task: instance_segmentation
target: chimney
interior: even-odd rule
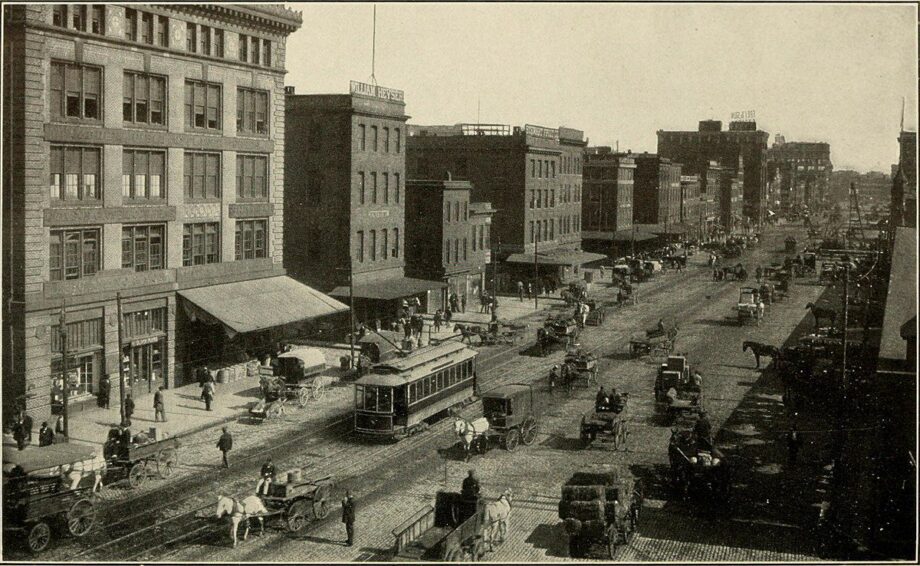
[[[447,174],[447,180],[450,181],[452,180],[452,175],[450,171],[448,171]]]
[[[285,95],[294,95],[295,93],[295,87],[293,86],[285,86]]]

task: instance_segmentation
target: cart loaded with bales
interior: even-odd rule
[[[299,407],[304,408],[310,399],[319,400],[325,398],[326,390],[331,380],[322,374],[326,369],[325,357],[319,349],[302,347],[278,355],[276,366],[271,376],[264,376],[260,379],[263,396],[249,411],[251,416],[260,420],[278,416],[284,412],[284,406],[290,402],[296,402]]]
[[[614,469],[613,471],[595,472],[577,472],[562,487],[558,512],[569,538],[569,553],[572,558],[588,558],[594,545],[601,544],[605,550],[606,558],[615,559],[618,548],[629,544],[636,535],[643,498],[641,483],[624,469]]]
[[[574,344],[578,334],[578,327],[574,319],[567,317],[548,317],[543,326],[537,330],[537,346],[544,357],[554,346],[559,345],[567,348]]]
[[[597,356],[593,353],[583,349],[576,344],[574,347],[568,349],[564,358],[563,367],[564,380],[565,384],[573,384],[579,378],[583,379],[586,386],[593,384],[597,384],[598,364]]]
[[[41,552],[47,548],[55,534],[68,534],[75,537],[83,537],[91,531],[96,523],[96,511],[93,491],[96,475],[105,473],[105,462],[98,450],[86,445],[68,444],[55,444],[44,447],[27,447],[21,451],[9,446],[3,446],[3,529],[6,534],[6,541],[21,540],[33,553]]]
[[[656,405],[664,412],[669,423],[673,423],[682,415],[699,414],[702,410],[702,394],[701,387],[692,381],[691,376],[690,366],[685,356],[681,355],[668,356],[666,363],[661,364],[656,377],[654,391]]]
[[[635,357],[646,355],[665,355],[673,351],[675,340],[677,336],[678,328],[676,325],[669,325],[665,324],[663,329],[657,327],[647,330],[643,333],[633,334],[630,339],[630,353]]]
[[[625,449],[629,434],[628,411],[628,392],[620,395],[618,400],[613,400],[608,404],[595,406],[594,411],[583,415],[580,424],[580,438],[584,446],[588,447],[601,435],[609,438],[615,451],[621,447]]]

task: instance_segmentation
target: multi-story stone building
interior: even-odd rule
[[[405,244],[406,120],[404,95],[402,91],[352,81],[349,94],[296,95],[291,88],[287,97],[285,219],[285,266],[295,278],[340,298],[347,298],[352,291],[348,279],[352,276],[355,315],[359,321],[390,321],[399,315],[403,300],[418,298],[424,312],[431,310],[445,284],[405,277]]]
[[[743,158],[739,158],[737,169],[726,167],[721,170],[719,187],[720,199],[719,217],[723,235],[728,235],[745,227],[743,212],[743,174],[739,172],[743,170]]]
[[[767,215],[767,142],[770,135],[766,132],[758,130],[754,121],[736,121],[729,123],[729,131],[722,131],[722,122],[713,120],[700,121],[698,131],[658,131],[658,155],[684,164],[683,174],[699,174],[709,161],[716,161],[725,166],[738,162],[739,157],[743,157],[744,167],[743,173],[744,215],[756,224],[762,223]]]
[[[917,142],[917,132],[902,131],[899,136],[899,155],[898,172],[895,176],[891,196],[891,221],[893,226],[916,226],[917,164],[916,160]]]
[[[439,180],[409,180],[406,184],[406,273],[413,277],[446,282],[447,286],[440,297],[438,308],[450,308],[449,297],[455,293],[460,301],[462,296],[468,305],[478,305],[480,294],[485,287],[486,267],[489,257],[489,220],[492,210],[489,203],[470,203],[471,186],[469,181]]]
[[[523,128],[502,125],[459,124],[451,126],[410,126],[407,163],[410,177],[419,179],[444,178],[450,173],[453,179],[472,181],[472,201],[490,201],[496,208],[492,231],[497,260],[504,262],[505,281],[534,276],[534,253],[537,248],[537,277],[554,276],[564,281],[577,276],[580,265],[600,256],[580,251],[582,224],[582,173],[585,143],[582,131],[565,128],[555,129],[528,125]]]
[[[136,394],[184,383],[195,365],[249,357],[269,342],[281,325],[345,307],[287,278],[282,267],[285,40],[301,23],[301,15],[277,5],[18,4],[5,6],[3,115],[4,133],[4,313],[3,376],[4,410],[23,401],[36,421],[48,418],[63,396],[60,318],[65,317],[71,404],[91,398],[102,375],[110,375],[118,397],[120,362],[127,361],[127,385]],[[274,300],[298,305],[284,310],[267,308]],[[122,321],[118,317],[117,292],[121,294]]]
[[[582,215],[584,222],[582,234],[584,249],[600,253],[610,253],[616,245],[612,242],[626,242],[632,237],[633,219],[633,197],[634,175],[636,167],[634,159],[628,154],[614,153],[609,146],[586,148],[583,179],[584,187],[584,197],[582,203]]]
[[[701,231],[708,237],[715,235],[715,231],[721,224],[721,178],[725,168],[717,162],[709,161],[699,174],[700,182],[700,207]]]
[[[680,182],[680,222],[686,227],[688,235],[695,239],[700,239],[703,237],[702,230],[706,225],[701,219],[701,215],[703,208],[700,201],[701,194],[700,189],[700,175],[681,175]]]
[[[830,147],[828,143],[820,142],[786,142],[784,137],[778,134],[768,153],[768,179],[773,179],[778,172],[780,181],[778,193],[776,197],[780,202],[780,207],[786,211],[805,205],[812,209],[820,208],[828,202],[830,180],[833,167],[830,157]]]
[[[673,235],[684,233],[681,224],[681,182],[682,164],[673,162],[669,159],[660,157],[656,154],[643,153],[632,156],[636,165],[634,187],[634,221],[640,230],[661,235],[667,235],[669,240],[673,240]]]

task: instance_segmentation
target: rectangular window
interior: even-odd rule
[[[128,199],[165,199],[165,152],[158,151],[131,150],[127,149],[123,151],[123,198]]]
[[[376,205],[378,201],[377,189],[378,191],[377,178],[377,173],[372,171],[371,176],[371,202]]]
[[[555,189],[553,188],[551,189],[550,190],[550,206],[555,208],[556,204],[556,200]]]
[[[217,84],[186,80],[186,106],[185,110],[186,128],[192,129],[221,130],[221,86]]]
[[[78,322],[70,322],[66,323],[68,352],[77,352],[89,349],[102,348],[104,344],[104,326],[102,317]],[[51,353],[60,354],[62,350],[60,337],[60,324],[51,325],[50,338]],[[57,373],[61,371],[59,366]]]
[[[92,13],[91,20],[91,32],[100,35],[105,35],[105,9],[104,5],[94,5],[90,8]]]
[[[454,244],[453,255],[455,263],[459,263],[460,252],[459,254],[460,246],[460,240],[458,239],[454,239]]]
[[[212,54],[216,57],[223,58],[224,56],[224,30],[219,28],[214,28],[213,50]]]
[[[237,91],[238,96],[237,101],[237,129],[240,133],[268,135],[268,124],[267,120],[268,112],[268,93],[265,91],[254,90],[242,88],[238,88]]]
[[[468,204],[465,200],[463,203],[463,215],[462,217],[464,221],[468,220],[469,216],[468,215]]]
[[[392,251],[392,257],[399,257],[400,246],[399,237],[399,229],[395,227],[393,231],[394,233],[394,243]]]
[[[463,260],[466,261],[468,260],[468,242],[467,238],[463,238]]]
[[[530,220],[529,225],[529,241],[530,243],[534,243],[535,239],[535,231],[534,222]]]
[[[99,239],[100,231],[97,227],[92,229],[68,229],[51,231],[49,264],[51,280],[71,280],[94,275],[99,269]]]
[[[381,255],[382,259],[387,259],[389,255],[388,240],[388,232],[387,228],[382,230]]]
[[[366,182],[365,173],[362,171],[358,172],[359,178],[359,202],[361,205],[365,205],[366,195]]]
[[[169,47],[169,19],[165,16],[158,16],[157,18],[156,41],[158,46],[165,47]]]
[[[55,200],[75,201],[80,200],[99,200],[101,193],[101,149],[88,147],[51,146],[50,161],[49,165],[51,198]]]
[[[449,201],[444,203],[444,208],[445,216],[444,221],[445,223],[450,222],[451,217],[450,210],[451,210]]]
[[[445,242],[445,254],[444,263],[446,264],[450,264],[451,262],[450,258],[451,256],[450,252],[451,250],[451,243],[449,239],[448,238]]]
[[[537,168],[538,174],[538,178],[542,178],[543,176],[543,160],[538,160],[538,170]]]
[[[154,15],[147,13],[141,13],[140,32],[140,42],[148,44],[153,44],[153,23]]]
[[[73,118],[97,121],[101,118],[102,90],[102,68],[71,63],[51,62],[51,99],[50,103],[52,119]]]
[[[383,179],[383,204],[389,204],[389,174],[386,172],[382,173]]]
[[[128,71],[124,73],[123,90],[123,121],[136,124],[165,125],[166,115],[166,78],[135,72]]]
[[[357,231],[357,245],[358,249],[357,254],[357,258],[359,262],[364,262],[364,231]]]
[[[551,175],[554,179],[556,176],[556,168],[555,161],[552,161],[551,164]]]
[[[67,27],[67,5],[52,5],[52,15],[53,13],[52,21],[53,25],[59,27]]]
[[[73,26],[74,29],[80,31],[86,31],[86,12],[87,6],[83,5],[78,5],[76,6],[72,6]]]
[[[366,126],[363,124],[359,124],[359,136],[360,150],[366,150]]]
[[[248,52],[249,40],[248,36],[240,34],[238,40],[238,47],[239,45],[238,56],[239,60],[243,62],[248,62]]]
[[[247,220],[243,221],[239,220],[236,222],[235,257],[236,260],[263,258],[267,257],[266,248],[267,236],[266,238],[268,220]]]
[[[164,257],[165,226],[161,225],[143,226],[122,226],[122,269],[132,269],[137,272],[163,269],[165,264]]]
[[[261,42],[259,38],[252,37],[252,63],[257,65],[261,63],[260,48]]]
[[[378,126],[371,126],[372,134],[372,150],[376,152],[378,149]]]
[[[221,193],[220,174],[220,154],[186,152],[184,161],[184,193],[186,200],[207,199],[215,199],[220,197]]]
[[[183,225],[183,266],[190,266],[217,263],[219,259],[219,223],[195,223]]]
[[[394,130],[395,136],[395,150],[396,154],[401,153],[401,132],[399,128],[395,128]]]
[[[400,186],[400,173],[394,173],[394,194],[395,198],[394,199],[396,203],[400,203],[400,195],[401,191]]]
[[[268,197],[267,176],[267,156],[245,155],[237,155],[237,196],[241,199],[264,199]]]
[[[186,46],[188,52],[195,53],[197,50],[197,28],[196,24],[192,23],[187,23],[187,38]]]
[[[536,175],[536,163],[534,159],[530,159],[531,169],[531,177],[535,177]]]
[[[370,251],[370,261],[376,261],[377,257],[377,251],[376,230],[371,230],[370,233],[369,249]]]
[[[263,42],[263,66],[268,67],[272,66],[271,41],[266,39]]]
[[[390,131],[389,127],[383,127],[384,133],[383,152],[389,152],[390,138]]]
[[[459,223],[460,219],[460,203],[458,202],[454,202],[454,221]]]
[[[212,55],[211,48],[211,28],[208,26],[204,26],[202,25],[200,30],[201,48],[201,54],[208,56]]]

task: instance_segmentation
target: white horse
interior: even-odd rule
[[[493,541],[497,541],[499,544],[503,543],[507,535],[508,523],[512,506],[513,494],[511,488],[507,488],[499,498],[486,504],[484,512],[484,526],[483,533],[489,546],[489,551],[493,551]],[[498,536],[496,540],[496,533]]]
[[[473,443],[481,440],[482,435],[489,429],[489,425],[488,421],[484,416],[471,421],[458,417],[454,423],[454,428],[455,434],[459,437],[465,453],[465,458],[467,462],[471,454]]]
[[[221,495],[218,495],[218,499],[216,511],[216,516],[219,520],[226,514],[230,515],[231,521],[231,534],[234,548],[237,544],[237,533],[240,522],[245,520],[245,528],[243,540],[248,539],[249,527],[249,520],[252,516],[258,518],[260,526],[260,535],[264,533],[264,515],[270,513],[259,497],[255,495],[250,495],[241,501],[233,497]]]

